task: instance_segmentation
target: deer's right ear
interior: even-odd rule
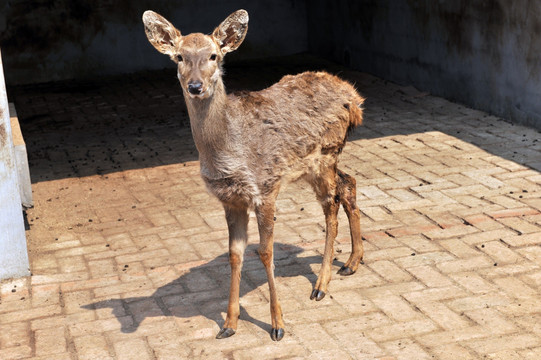
[[[158,51],[171,57],[175,55],[177,46],[182,38],[180,31],[175,28],[170,22],[160,15],[152,11],[148,10],[144,12],[142,19],[144,24],[146,35],[149,41]]]

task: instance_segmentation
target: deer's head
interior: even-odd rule
[[[169,56],[177,64],[179,80],[185,94],[193,98],[207,98],[213,95],[215,83],[222,77],[221,65],[226,54],[237,49],[244,40],[248,27],[248,13],[244,10],[239,10],[229,15],[209,36],[201,33],[193,33],[185,36],[161,15],[149,10],[144,12],[143,19],[146,34],[149,41],[158,51]]]

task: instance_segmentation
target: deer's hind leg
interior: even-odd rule
[[[355,273],[359,265],[362,261],[364,253],[360,225],[360,211],[356,204],[356,182],[353,177],[339,170],[337,172],[338,194],[349,221],[350,230],[352,245],[352,250],[349,258],[346,263],[342,266],[338,272],[341,275],[351,275]]]
[[[326,237],[325,246],[322,264],[320,272],[314,288],[309,299],[316,299],[317,302],[323,299],[327,291],[327,287],[331,277],[331,268],[334,252],[334,242],[337,234],[338,226],[337,214],[340,206],[340,198],[337,189],[337,174],[336,166],[331,166],[321,172],[319,176],[312,181],[311,183],[316,193],[317,198],[321,204],[325,215],[326,229]]]

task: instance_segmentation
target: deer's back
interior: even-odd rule
[[[284,177],[295,178],[318,170],[322,163],[333,163],[345,144],[348,130],[362,121],[360,109],[358,119],[351,120],[350,106],[360,106],[364,100],[356,91],[352,85],[332,75],[322,72],[306,72],[301,74],[285,76],[281,81],[266,89],[256,92],[243,92],[230,96],[231,105],[228,110],[228,116],[234,131],[234,145],[246,166],[261,192],[270,191],[275,183]]]

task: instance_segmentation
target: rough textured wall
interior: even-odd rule
[[[422,0],[356,0],[332,1],[312,0],[308,9],[309,47],[310,51],[399,83],[412,84],[420,89],[494,113],[512,120],[541,128],[541,2],[533,0],[508,1],[504,0],[468,0],[446,1]]]
[[[240,58],[284,55],[307,50],[306,15],[306,0],[279,0],[271,2],[242,0],[223,1],[213,0],[22,0],[0,1],[0,46],[2,50],[6,79],[9,84],[35,83],[63,79],[89,77],[106,74],[127,73],[143,69],[154,69],[171,66],[170,60],[156,51],[146,40],[141,19],[144,10],[151,9],[160,13],[175,24],[183,33],[198,32],[209,33],[230,13],[240,8],[247,9],[251,17],[247,38],[237,52],[228,56]]]

